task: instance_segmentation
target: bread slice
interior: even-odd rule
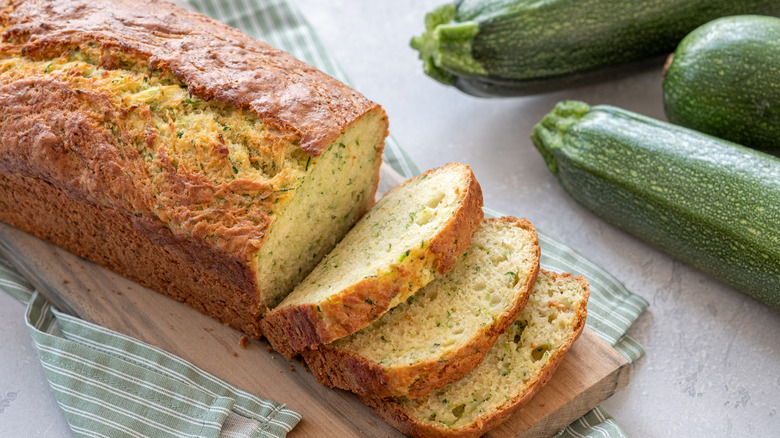
[[[462,164],[452,163],[409,180],[387,193],[369,212],[290,294],[279,306],[265,315],[260,326],[274,349],[292,359],[297,353],[357,332],[403,301],[433,279],[434,272],[446,273],[469,245],[472,234],[483,218],[481,189],[470,168]]]
[[[532,224],[525,219],[506,218],[485,220],[476,231],[467,250],[448,273],[438,277],[414,295],[359,332],[303,353],[306,363],[321,383],[374,397],[402,397],[417,398],[460,378],[478,365],[499,336],[515,319],[525,305],[538,273],[540,252],[536,231]]]
[[[479,366],[463,378],[431,393],[427,398],[415,400],[405,398],[381,399],[362,397],[386,421],[405,433],[415,437],[477,437],[502,423],[517,409],[525,404],[549,380],[566,353],[583,329],[587,312],[586,305],[589,295],[589,287],[585,278],[547,272],[541,270],[527,305],[516,320],[497,341]]]

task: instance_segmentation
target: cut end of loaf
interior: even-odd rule
[[[387,133],[387,117],[380,107],[362,116],[318,157],[309,157],[307,174],[300,179],[292,199],[279,208],[276,222],[270,227],[265,243],[252,258],[257,271],[260,299],[271,308],[277,306],[314,268],[339,242],[359,218],[363,216],[374,203],[385,137]]]

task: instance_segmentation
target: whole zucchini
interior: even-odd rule
[[[684,38],[670,59],[663,82],[665,112],[669,121],[747,146],[765,150],[780,149],[780,18],[764,16],[735,16],[718,19],[701,26]]]
[[[690,265],[773,307],[780,311],[780,160],[770,155],[688,129],[609,106],[589,106],[581,101],[560,102],[534,129],[532,140],[563,187],[573,198],[602,218]]]
[[[780,15],[780,1],[774,0],[462,0],[456,3],[440,6],[425,16],[425,34],[412,39],[411,45],[419,51],[426,73],[439,81],[478,96],[513,96],[544,92],[590,81],[614,70],[616,66],[672,52],[680,40],[699,25],[722,16],[751,13],[770,15]]]

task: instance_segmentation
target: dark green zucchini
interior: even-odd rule
[[[766,150],[780,150],[780,18],[764,16],[735,16],[718,19],[701,26],[684,38],[670,59],[663,82],[665,112],[669,121],[750,147]]]
[[[581,101],[560,102],[534,129],[532,140],[563,187],[574,199],[605,220],[686,263],[779,310],[780,306],[780,159],[764,153],[682,127],[609,106],[589,106]]]
[[[616,66],[671,53],[685,35],[703,23],[722,16],[750,13],[780,16],[780,1],[774,0],[522,0],[463,0],[456,3],[441,6],[426,15],[424,34],[412,39],[411,45],[419,51],[426,73],[437,80],[478,96],[513,96],[544,92],[591,81],[605,74],[614,73]]]

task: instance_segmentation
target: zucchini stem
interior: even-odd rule
[[[555,150],[559,148],[564,135],[569,127],[575,123],[590,109],[589,105],[580,101],[562,101],[557,104],[552,111],[548,114],[534,127],[531,139],[535,146],[543,157],[548,168],[553,174],[557,174],[558,168],[557,160],[555,156]]]
[[[455,5],[448,4],[439,7],[427,14],[425,19],[426,30],[422,35],[412,38],[410,43],[411,47],[419,51],[419,57],[423,62],[424,71],[429,76],[438,81],[447,85],[453,85],[455,81],[455,75],[462,76],[479,76],[488,74],[485,69],[472,55],[472,43],[479,31],[479,25],[472,21],[460,22],[456,20],[457,10]]]

